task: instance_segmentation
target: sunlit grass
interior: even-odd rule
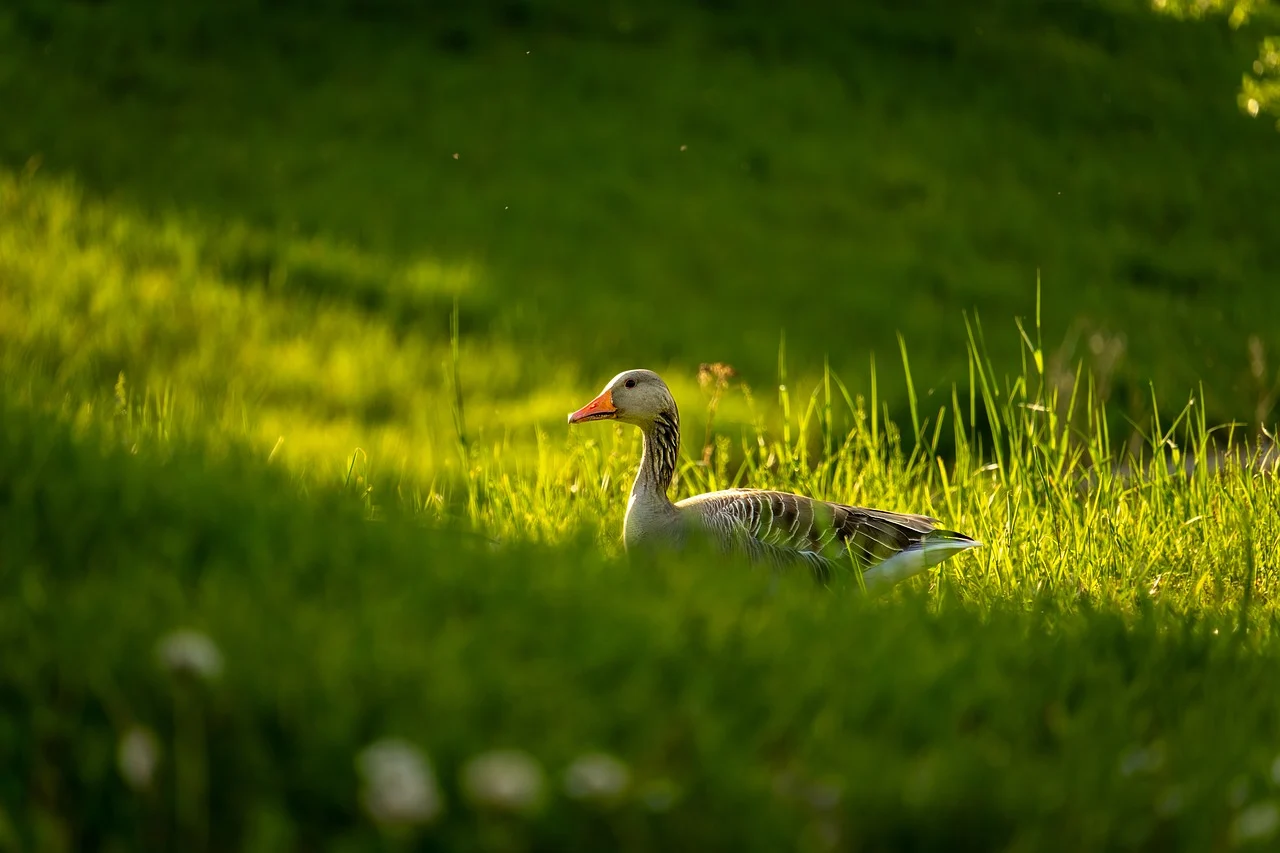
[[[358,446],[381,458],[392,458],[416,480],[456,460],[440,450],[456,432],[449,413],[449,331],[440,316],[456,298],[474,298],[480,271],[423,260],[404,267],[338,245],[265,237],[240,227],[221,233],[202,232],[177,219],[157,224],[84,197],[71,184],[33,180],[7,173],[0,177],[0,207],[7,223],[0,231],[0,266],[6,285],[0,292],[0,336],[7,373],[36,400],[70,394],[75,403],[109,410],[124,392],[128,406],[147,409],[156,421],[191,435],[231,437],[271,451],[293,467],[331,475],[340,469],[342,456]],[[462,341],[460,385],[486,391],[470,400],[475,437],[520,431],[548,412],[550,401],[536,393],[510,394],[529,373],[516,346],[487,342],[481,358]],[[300,292],[288,282],[295,277],[342,282],[333,293]],[[399,326],[387,323],[388,314],[401,318]]]
[[[277,7],[260,7],[233,27],[225,12],[197,6],[158,20],[135,0],[64,7],[24,0],[0,13],[0,97],[15,117],[0,129],[0,167],[78,183],[143,229],[167,230],[176,210],[190,259],[222,283],[338,302],[436,348],[443,345],[454,294],[459,294],[466,370],[486,372],[495,413],[478,408],[472,430],[520,426],[521,398],[568,375],[592,385],[622,362],[692,373],[700,361],[727,361],[763,387],[784,330],[799,380],[815,382],[824,358],[862,394],[867,351],[889,364],[901,332],[909,343],[922,399],[965,379],[963,309],[1001,318],[1030,312],[1036,269],[1044,271],[1048,351],[1090,361],[1094,334],[1122,344],[1112,361],[1113,410],[1145,421],[1147,378],[1156,379],[1166,405],[1206,375],[1205,405],[1221,421],[1257,403],[1246,344],[1252,334],[1273,354],[1280,342],[1264,318],[1277,313],[1271,208],[1249,203],[1257,187],[1275,183],[1274,134],[1241,117],[1230,102],[1254,39],[1154,16],[1142,1],[967,7],[935,2],[918,16],[853,5],[831,18],[757,4],[713,13],[686,7],[529,7],[531,28],[512,30],[454,7],[430,7],[475,39],[465,50],[441,49],[439,31],[322,16],[303,28]],[[898,418],[906,415],[906,392],[896,376],[879,390]],[[374,416],[388,404],[370,371],[364,403]],[[999,363],[1016,357],[1016,341],[1000,335],[990,343]],[[578,39],[556,34],[581,18],[592,22]],[[426,287],[401,292],[420,267]],[[438,364],[426,363],[425,385],[439,382]]]
[[[183,838],[184,846],[313,846],[339,835],[351,849],[379,849],[382,811],[362,799],[363,750],[390,737],[430,756],[445,807],[415,830],[424,839],[463,847],[493,831],[466,767],[497,748],[556,774],[585,752],[605,749],[629,766],[635,783],[606,811],[584,806],[555,787],[504,827],[498,849],[693,849],[731,839],[736,849],[777,850],[820,836],[872,848],[894,838],[941,850],[961,838],[976,846],[1062,851],[1179,838],[1188,850],[1239,837],[1272,840],[1275,693],[1265,690],[1280,654],[1275,624],[1280,486],[1259,464],[1183,467],[1186,458],[1207,459],[1212,437],[1194,402],[1175,424],[1150,425],[1142,462],[1109,439],[1086,372],[1065,387],[1047,381],[1035,325],[1027,326],[1025,369],[1003,378],[984,360],[981,328],[971,320],[974,379],[939,410],[916,400],[916,422],[897,424],[830,373],[812,390],[781,381],[767,393],[728,380],[713,407],[712,452],[703,453],[697,406],[714,390],[677,389],[690,423],[677,493],[744,483],[936,514],[985,545],[872,602],[847,577],[818,590],[803,572],[780,578],[702,553],[622,559],[617,532],[640,445],[635,430],[605,425],[561,437],[539,432],[534,451],[450,435],[432,447],[459,465],[424,482],[405,474],[391,445],[334,460],[342,469],[271,471],[279,460],[199,417],[168,425],[184,390],[135,396],[120,382],[110,407],[72,406],[50,416],[38,397],[0,408],[0,513],[10,534],[0,540],[0,635],[14,649],[1,673],[22,699],[9,720],[21,737],[0,746],[7,766],[57,781],[58,800],[9,785],[0,795],[18,833],[45,849],[69,833],[103,835],[127,847],[143,828]],[[190,624],[217,646],[220,681],[196,687],[156,667],[154,646]],[[162,745],[154,790],[115,767],[110,757],[139,737]],[[954,459],[935,453],[944,430],[953,432]],[[62,750],[75,757],[52,766],[42,756]]]
[[[270,255],[263,282],[226,278],[218,269],[215,240],[251,243],[252,232],[206,236],[175,220],[159,228],[83,197],[71,186],[8,175],[0,190],[9,225],[0,235],[0,259],[8,285],[0,294],[6,372],[12,394],[74,413],[84,426],[110,425],[129,446],[198,441],[211,448],[248,446],[263,463],[285,466],[308,489],[342,484],[359,493],[370,516],[405,511],[465,525],[494,540],[564,541],[593,528],[606,552],[618,554],[622,512],[640,449],[637,431],[612,425],[568,430],[562,418],[624,364],[608,365],[590,379],[522,363],[515,343],[473,349],[455,322],[432,333],[390,327],[382,313],[362,311],[348,293],[304,298],[279,284],[297,269],[321,277],[386,279],[390,292],[449,305],[457,293],[482,288],[483,271],[421,262],[406,268],[326,244],[284,242]],[[872,365],[863,384],[873,396],[853,395],[845,378],[829,372],[813,387],[792,384],[783,344],[776,386],[760,389],[733,377],[701,389],[694,378],[668,373],[685,417],[685,456],[673,497],[737,485],[780,488],[849,503],[932,514],[986,543],[973,555],[946,563],[928,583],[974,601],[1090,598],[1129,607],[1158,596],[1188,607],[1231,608],[1250,590],[1266,600],[1275,583],[1277,527],[1275,479],[1239,462],[1235,452],[1258,453],[1259,443],[1240,426],[1217,428],[1205,422],[1202,399],[1191,398],[1176,423],[1137,423],[1123,436],[1112,436],[1096,375],[1082,364],[1049,364],[1037,321],[1017,333],[1024,354],[1021,369],[1008,379],[986,359],[986,337],[975,317],[969,320],[969,380],[946,394],[918,399],[905,341],[901,354],[909,396],[910,423],[893,423],[878,396],[887,368]],[[1226,450],[1226,462],[1212,474],[1206,461]]]
[[[1135,449],[1112,445],[1090,377],[1081,372],[1065,389],[1046,383],[1040,349],[1028,339],[1028,373],[1002,380],[982,358],[981,337],[974,337],[974,387],[956,390],[950,403],[932,412],[922,407],[918,430],[885,421],[866,400],[850,397],[833,374],[797,404],[790,389],[779,385],[780,406],[791,410],[781,429],[765,429],[770,420],[718,430],[707,463],[696,446],[682,465],[674,488],[677,497],[729,486],[779,488],[843,502],[931,514],[985,542],[983,548],[943,565],[929,583],[939,596],[946,589],[972,602],[1056,600],[1067,604],[1084,600],[1128,610],[1159,598],[1180,607],[1228,611],[1255,595],[1269,604],[1279,576],[1280,494],[1274,474],[1275,452],[1264,437],[1257,443],[1230,427],[1210,429],[1202,418],[1200,401],[1191,399],[1176,423],[1144,425],[1146,441]],[[639,449],[635,429],[605,426],[601,435],[577,439],[568,467],[542,466],[515,481],[497,459],[481,469],[493,472],[479,502],[468,489],[471,521],[496,534],[555,536],[565,517],[565,477],[569,509],[600,523],[605,547],[616,552],[622,513]],[[953,434],[954,457],[946,460],[935,453],[943,429]],[[532,516],[521,512],[532,495],[540,496]],[[978,429],[978,423],[991,424],[992,435]]]
[[[209,232],[179,219],[159,226],[58,183],[10,175],[0,186],[0,324],[5,376],[0,461],[4,635],[17,654],[3,671],[27,703],[13,725],[35,750],[5,753],[6,765],[58,779],[59,801],[4,789],[0,806],[35,847],[75,830],[123,839],[173,805],[176,836],[231,845],[281,832],[306,840],[343,832],[357,850],[377,845],[350,769],[369,742],[406,737],[440,768],[444,813],[419,832],[464,844],[487,830],[456,779],[474,756],[509,746],[554,769],[602,747],[621,757],[637,780],[613,810],[596,814],[555,790],[504,837],[535,851],[596,842],[635,851],[696,837],[770,851],[822,832],[872,847],[885,838],[954,839],[959,816],[974,843],[1083,850],[1113,837],[1223,839],[1250,832],[1275,804],[1265,788],[1276,750],[1260,673],[1275,670],[1280,496],[1269,437],[1243,425],[1212,426],[1200,397],[1113,435],[1105,371],[1046,352],[1039,313],[1025,321],[960,314],[968,381],[927,391],[901,338],[899,363],[871,362],[860,382],[828,369],[801,380],[783,340],[773,382],[749,383],[723,365],[667,373],[683,412],[684,452],[672,497],[738,485],[788,489],[828,499],[931,514],[985,544],[870,602],[847,576],[821,591],[801,573],[778,579],[705,554],[623,557],[621,520],[641,446],[637,430],[608,423],[568,429],[564,418],[622,365],[588,376],[531,362],[517,346],[471,340],[454,294],[483,294],[484,270],[422,261],[406,267],[326,243],[271,236],[262,278],[229,270],[255,232]],[[218,643],[226,681],[176,705],[149,655],[157,640],[192,623]],[[182,783],[136,815],[138,781],[110,763],[117,743],[175,743]],[[321,296],[283,286],[295,269],[354,285]],[[361,305],[383,278],[414,295],[393,312]],[[444,317],[427,335],[390,320],[420,303]],[[1021,360],[997,368],[986,347],[998,335],[1013,341]],[[906,418],[893,417],[879,390],[892,381],[907,388]],[[50,770],[38,757],[70,746],[85,757]],[[71,740],[46,726],[48,712],[77,720]],[[102,818],[79,806],[106,797],[118,806]],[[1065,798],[1081,823],[1057,815]]]

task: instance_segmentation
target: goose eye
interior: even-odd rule
[[[636,383],[636,379],[629,379],[624,382],[624,387],[629,389],[635,387]]]

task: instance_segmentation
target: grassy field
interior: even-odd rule
[[[1267,197],[1280,182],[1274,129],[1237,111],[1239,76],[1256,54],[1256,34],[1160,18],[1134,2],[860,5],[844,13],[758,4],[448,4],[239,2],[154,13],[132,0],[65,5],[26,0],[0,10],[0,476],[0,850],[532,850],[1269,849],[1280,830],[1280,702],[1270,688],[1280,661],[1280,493],[1266,431],[1275,420],[1280,211]],[[630,428],[563,424],[616,371],[642,365],[663,371],[679,399],[685,432],[679,496],[739,483],[934,515],[985,545],[873,600],[848,576],[826,588],[693,552],[660,562],[622,553],[618,534],[640,440]],[[698,364],[721,361],[738,369],[724,388],[699,383]],[[374,767],[388,742],[401,762],[389,783]]]
[[[951,849],[955,844],[1009,850],[1266,848],[1280,824],[1280,706],[1269,686],[1280,656],[1274,597],[1280,578],[1280,490],[1273,475],[1237,465],[1129,479],[1115,472],[1086,387],[1071,406],[1031,374],[1005,388],[977,379],[974,406],[989,407],[1001,441],[984,451],[967,443],[973,427],[961,417],[954,468],[925,451],[907,453],[891,426],[865,415],[850,432],[829,432],[820,458],[778,436],[747,436],[742,480],[935,513],[986,544],[886,599],[865,600],[850,577],[821,590],[803,575],[774,576],[698,554],[657,562],[613,556],[634,440],[608,437],[526,469],[473,455],[471,479],[439,498],[461,514],[461,525],[415,523],[438,517],[433,501],[390,501],[370,524],[369,483],[328,484],[286,473],[241,450],[185,445],[126,404],[113,422],[6,405],[0,459],[4,628],[6,717],[0,841],[16,849],[380,849],[389,842],[424,849]],[[442,810],[398,830],[373,822],[360,751],[389,737],[429,754]],[[519,750],[543,775],[532,800],[488,800],[466,781],[466,762],[490,749]],[[192,625],[219,647],[218,674],[166,673],[156,644]],[[602,750],[627,768],[626,784],[597,799],[561,782],[571,762]],[[1203,449],[1208,438],[1193,406],[1188,418],[1152,435],[1164,463]],[[838,386],[792,409],[791,434],[844,408]],[[724,442],[708,468],[686,462],[678,490],[695,492],[728,476]]]
[[[911,16],[873,6],[836,18],[742,2],[716,13],[624,4],[597,12],[567,4],[527,7],[527,16],[443,8],[421,20],[393,3],[379,6],[391,20],[314,18],[303,24],[286,4],[207,6],[156,18],[121,0],[100,4],[21,4],[0,16],[0,99],[13,119],[0,128],[0,166],[59,185],[71,179],[102,212],[104,244],[47,245],[38,253],[82,251],[153,279],[198,275],[205,286],[272,300],[294,314],[323,309],[433,358],[413,379],[423,395],[444,386],[438,362],[456,297],[472,386],[485,400],[469,427],[527,430],[564,407],[547,393],[597,384],[623,366],[644,365],[691,380],[699,362],[728,361],[757,387],[774,380],[777,345],[785,333],[794,374],[816,380],[825,359],[864,394],[868,352],[896,361],[899,331],[913,348],[919,382],[941,395],[966,378],[964,310],[1000,324],[1031,311],[1040,274],[1050,352],[1109,373],[1117,410],[1143,421],[1152,379],[1175,411],[1201,380],[1213,421],[1272,418],[1277,310],[1276,212],[1263,190],[1280,182],[1275,130],[1238,112],[1235,90],[1257,51],[1255,35],[1156,17],[1138,3],[921,5]],[[174,372],[171,353],[120,344],[95,355],[49,353],[97,365],[97,390],[106,395],[121,368],[141,387]],[[341,421],[402,420],[414,396],[402,389],[365,411],[376,388],[347,397],[351,382],[338,378],[325,406]],[[268,378],[243,388],[267,409],[290,411],[289,395]],[[886,373],[881,393],[897,417],[907,416],[905,385]],[[170,249],[115,254],[116,239],[142,243],[163,232]],[[1017,356],[1017,338],[991,341],[1002,364]],[[390,357],[370,349],[390,370],[416,363],[413,351]],[[179,337],[198,359],[211,358],[201,338]],[[1251,336],[1263,351],[1263,376],[1255,376]],[[46,294],[20,269],[5,275]]]

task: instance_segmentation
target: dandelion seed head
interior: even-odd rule
[[[1274,837],[1280,825],[1280,806],[1274,801],[1264,801],[1250,806],[1239,813],[1232,824],[1230,833],[1233,842],[1237,845],[1268,840]]]
[[[462,785],[464,792],[474,806],[513,813],[533,813],[542,805],[545,791],[545,780],[542,768],[532,756],[522,750],[494,750],[475,756],[462,769]]]
[[[172,673],[192,676],[205,680],[212,680],[220,676],[223,666],[222,656],[216,645],[207,635],[194,630],[182,629],[171,633],[162,638],[157,647],[157,655],[162,666]]]
[[[431,822],[443,809],[443,802],[430,761],[411,744],[403,740],[390,738],[375,742],[361,751],[357,758],[357,767],[363,783],[362,804],[375,823],[387,827],[411,827]]]
[[[122,778],[130,788],[136,791],[144,791],[151,788],[159,761],[159,743],[153,732],[143,726],[135,725],[130,727],[120,739],[117,749],[117,768]]]
[[[631,775],[627,766],[620,760],[610,755],[598,752],[585,754],[576,759],[566,770],[564,781],[565,793],[574,800],[605,802],[617,800],[623,796],[630,785]]]

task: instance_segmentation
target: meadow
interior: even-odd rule
[[[448,4],[239,2],[153,14],[134,0],[63,5],[24,0],[0,12],[0,637],[0,850],[532,850],[1270,849],[1280,831],[1279,504],[1274,436],[1280,213],[1265,194],[1280,183],[1276,129],[1241,113],[1234,96],[1257,34],[1159,17],[1135,2],[862,5],[836,14],[755,4]],[[934,515],[985,544],[884,595],[866,596],[852,575],[823,588],[709,554],[625,555],[618,537],[640,438],[630,427],[563,424],[618,369],[646,365],[664,373],[679,399],[685,436],[676,496],[745,484]]]

